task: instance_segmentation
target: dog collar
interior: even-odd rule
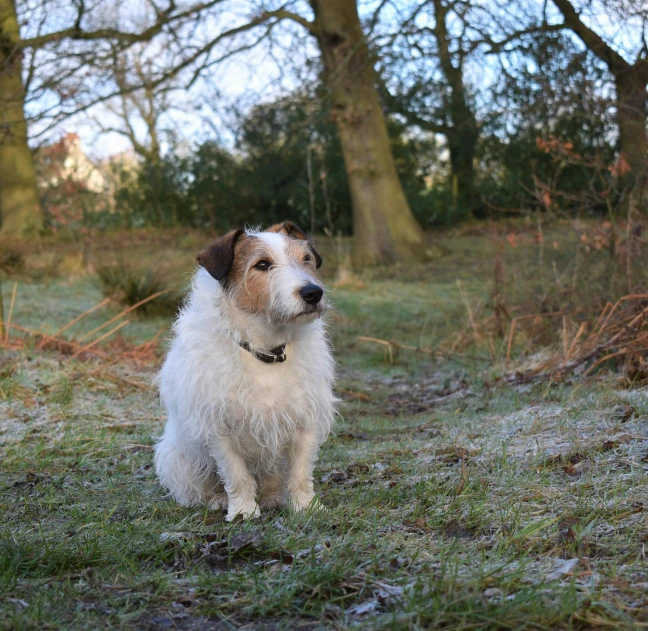
[[[240,347],[249,352],[256,358],[265,363],[280,363],[285,362],[287,358],[285,352],[286,343],[268,351],[261,351],[252,349],[248,342],[240,341],[238,343]]]

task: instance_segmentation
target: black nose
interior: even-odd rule
[[[309,304],[314,305],[320,302],[324,292],[322,288],[314,284],[308,284],[300,289],[300,294],[304,301]]]

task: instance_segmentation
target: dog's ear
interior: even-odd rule
[[[317,268],[321,267],[322,263],[322,258],[316,250],[304,231],[291,221],[285,221],[283,222],[272,226],[266,231],[284,234],[295,239],[307,241],[310,248],[315,258]]]
[[[235,248],[238,241],[245,232],[241,229],[237,229],[226,234],[211,245],[200,252],[196,259],[199,265],[206,269],[212,277],[221,282],[226,280],[234,262]]]

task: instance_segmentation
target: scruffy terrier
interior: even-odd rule
[[[297,512],[315,504],[312,473],[319,449],[330,430],[334,417],[336,400],[333,392],[334,364],[322,316],[326,309],[326,297],[316,271],[323,261],[301,229],[287,221],[263,231],[238,229],[227,234],[197,255],[198,266],[188,300],[175,322],[173,342],[157,380],[168,417],[164,433],[155,448],[155,465],[160,481],[182,506],[206,505],[215,509],[226,509],[228,522],[240,515],[244,518],[257,517],[261,510],[288,503]]]

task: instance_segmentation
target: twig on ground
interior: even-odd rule
[[[372,337],[358,336],[358,340],[382,345],[387,347],[390,357],[390,361],[393,361],[393,350],[405,350],[412,351],[416,353],[421,353],[433,356],[437,356],[458,361],[456,358],[463,356],[445,351],[432,349],[427,349],[399,343],[389,340],[385,340]],[[490,362],[490,359],[482,356],[471,356],[470,358]]]
[[[72,359],[76,358],[80,354],[87,351],[101,341],[102,341],[129,323],[129,320],[125,320],[114,327],[109,331],[95,340],[89,344],[80,348],[71,358]]]
[[[159,291],[131,306],[124,310],[114,317],[81,337],[78,341],[81,342],[90,337],[102,329],[108,326],[139,307],[148,302],[172,290],[168,289],[168,290]]]
[[[590,361],[595,360],[584,372],[585,376],[591,374],[594,369],[606,361],[618,357],[627,356],[629,360],[637,359],[640,365],[648,350],[648,332],[645,328],[648,314],[648,306],[644,306],[648,298],[647,294],[631,294],[620,299],[613,305],[606,304],[592,332],[587,336],[583,336],[586,325],[583,321],[568,348],[564,339],[563,353],[554,356],[545,362],[539,369],[522,373],[517,372],[507,374],[505,379],[510,385],[552,379],[565,373],[573,371]],[[630,301],[640,301],[637,305],[631,303],[624,311],[619,306]],[[600,341],[607,336],[608,340]],[[506,359],[510,358],[509,352]]]
[[[110,302],[110,298],[105,298],[102,302],[87,310],[75,318],[67,324],[54,333],[51,337],[57,337],[64,332],[70,328],[75,324],[88,315],[101,308]]]
[[[350,397],[359,399],[363,401],[369,401],[371,400],[369,396],[363,393],[355,391],[345,389],[337,387],[336,391],[342,394],[345,394]]]
[[[84,347],[74,342],[60,338],[55,338],[39,331],[35,331],[15,324],[11,324],[11,328],[26,334],[30,337],[40,338],[44,337],[48,338],[43,348],[55,347],[60,352],[64,354],[71,354]],[[91,351],[91,353],[99,357],[106,357],[105,353],[95,349]],[[16,345],[20,347],[25,343]],[[10,346],[8,343],[6,345]]]

